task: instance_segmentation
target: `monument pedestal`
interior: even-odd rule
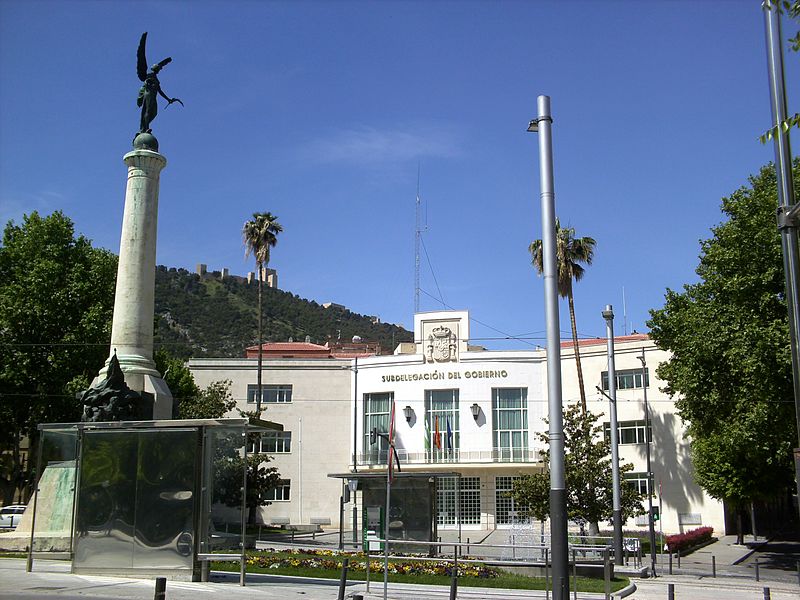
[[[166,158],[157,152],[157,142],[150,134],[140,134],[134,141],[134,150],[124,156],[128,172],[113,316],[110,358],[115,351],[127,384],[135,392],[152,394],[154,398],[153,419],[172,419],[173,398],[166,384],[157,370],[153,361],[154,289],[160,172],[167,164]],[[105,377],[109,360],[94,382]]]

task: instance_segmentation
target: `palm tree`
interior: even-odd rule
[[[558,287],[559,295],[568,299],[573,342],[581,401],[582,413],[585,414],[587,409],[579,347],[575,314],[573,294],[573,280],[578,281],[583,277],[585,270],[581,263],[591,265],[596,243],[595,239],[588,237],[575,238],[575,229],[570,227],[561,228],[559,220],[556,218],[556,255],[558,271]],[[543,274],[543,252],[541,240],[534,240],[529,247],[533,265],[539,274]]]
[[[262,318],[262,290],[263,276],[269,261],[271,248],[277,244],[277,234],[283,231],[282,227],[278,222],[276,216],[268,212],[264,213],[253,213],[253,219],[244,223],[242,231],[243,240],[246,250],[246,257],[253,255],[256,260],[258,275],[258,366],[256,402],[257,412],[261,413],[262,387],[262,363],[263,359]]]

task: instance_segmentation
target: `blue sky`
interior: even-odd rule
[[[421,265],[421,310],[449,307],[471,310],[473,341],[495,348],[544,344],[543,282],[531,268],[526,246],[541,235],[537,138],[525,130],[541,93],[552,97],[556,206],[562,222],[597,240],[595,261],[575,290],[579,334],[604,337],[603,306],[613,303],[622,333],[624,287],[628,329],[644,330],[649,309],[662,306],[665,290],[694,280],[700,241],[721,218],[719,203],[773,157],[773,149],[756,141],[770,120],[763,24],[759,1],[365,2],[181,2],[0,0],[0,220],[19,219],[25,212],[63,210],[95,244],[118,252],[126,173],[122,160],[138,127],[136,49],[141,32],[148,31],[148,62],[174,57],[160,77],[164,91],[186,103],[161,109],[152,127],[169,162],[161,178],[158,263],[193,270],[197,262],[242,275],[255,267],[244,258],[240,229],[254,211],[273,211],[285,228],[269,264],[278,270],[281,288],[320,302],[333,301],[411,328],[414,303],[414,213],[418,171],[427,221]],[[787,89],[792,93],[800,80],[800,55],[787,53]],[[508,335],[530,338],[514,342],[492,339]],[[561,329],[570,328],[564,302]],[[796,98],[789,97],[790,112],[798,111]]]

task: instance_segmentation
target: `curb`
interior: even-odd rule
[[[625,587],[618,591],[611,594],[612,598],[624,598],[632,594],[637,590],[637,586],[631,581],[628,586]]]
[[[731,562],[732,566],[738,565],[746,560],[770,542],[772,538],[763,540],[765,541],[759,543],[754,547],[750,548],[749,552],[744,555],[732,563]]]

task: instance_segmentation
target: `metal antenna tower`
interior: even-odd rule
[[[420,179],[420,167],[418,162],[418,168],[417,187],[415,209],[415,265],[414,310],[415,314],[419,312],[420,273],[420,247],[421,235],[428,227],[423,228],[421,218]]]

